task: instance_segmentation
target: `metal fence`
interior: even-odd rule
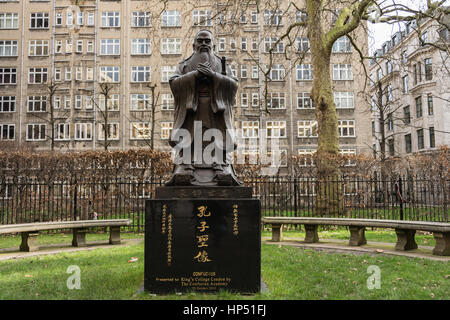
[[[261,200],[262,216],[324,216],[381,219],[390,219],[436,221],[449,222],[449,206],[448,193],[450,185],[449,181],[399,177],[395,180],[363,179],[342,178],[319,181],[313,178],[304,178],[284,176],[245,179],[245,185],[253,187],[253,195]],[[134,232],[144,232],[145,200],[154,197],[155,187],[164,184],[164,178],[156,178],[139,182],[129,178],[121,178],[104,181],[88,180],[79,181],[71,180],[46,182],[33,179],[22,179],[0,183],[0,224],[9,224],[33,222],[125,218],[131,219],[132,223],[127,229]],[[319,198],[323,198],[328,211],[317,211]]]

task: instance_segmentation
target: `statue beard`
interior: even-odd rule
[[[191,71],[196,70],[199,64],[202,63],[210,62],[212,66],[213,70],[215,66],[214,61],[214,60],[212,56],[212,51],[207,51],[209,52],[194,52],[190,60],[190,68],[189,68]]]

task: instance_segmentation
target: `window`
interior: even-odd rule
[[[0,96],[0,113],[3,112],[15,112],[16,110],[16,97],[14,96]]]
[[[120,39],[101,39],[100,44],[100,54],[103,55],[120,55]]]
[[[18,27],[18,13],[0,13],[0,29],[17,29]]]
[[[256,11],[252,11],[250,14],[250,23],[253,24],[258,24],[258,12]]]
[[[80,81],[82,81],[82,67],[76,67],[75,70],[76,71],[75,74],[75,80]]]
[[[102,12],[101,15],[101,27],[120,27],[120,12]]]
[[[402,77],[403,91],[405,93],[409,92],[408,91],[408,75],[406,75]]]
[[[173,122],[162,122],[161,125],[161,137],[159,137],[163,140],[167,140],[170,138],[171,132],[173,128]]]
[[[92,123],[75,123],[75,140],[82,140],[80,141],[92,140]]]
[[[433,96],[430,94],[428,94],[427,97],[428,113],[428,115],[432,115],[434,114],[433,101]]]
[[[266,133],[267,138],[285,138],[286,136],[286,121],[266,121],[266,129],[267,135]]]
[[[29,75],[28,79],[28,83],[31,84],[37,84],[46,83],[47,81],[47,68],[29,68],[29,70],[28,75]]]
[[[70,10],[69,9],[66,13],[66,25],[68,26],[72,26],[73,24],[73,12]]]
[[[59,123],[55,125],[55,140],[59,141],[70,140],[70,123]]]
[[[283,24],[282,17],[282,11],[280,10],[265,10],[264,13],[264,24],[267,25],[274,26],[281,25]]]
[[[132,14],[132,27],[150,27],[151,25],[151,12],[133,11]]]
[[[107,140],[119,140],[119,123],[108,123],[107,128],[108,126],[107,133]],[[101,140],[105,140],[105,124],[100,123],[99,126],[99,135],[98,139]]]
[[[61,26],[62,24],[62,13],[58,12],[57,14],[56,12],[55,19],[55,26]]]
[[[180,27],[181,25],[181,13],[180,11],[172,10],[164,10],[161,16],[161,26],[164,27]]]
[[[347,36],[343,36],[339,38],[338,38],[333,45],[332,50],[333,53],[346,53],[351,52],[351,44],[350,40]]]
[[[256,38],[252,38],[251,49],[253,51],[258,51],[259,49],[258,39]]]
[[[60,109],[61,107],[61,96],[54,96],[53,99],[53,108],[56,109]]]
[[[131,75],[131,82],[150,82],[151,80],[151,67],[149,66],[132,66]]]
[[[247,70],[247,66],[245,65],[241,65],[241,78],[245,79],[246,78],[248,77]]]
[[[310,43],[308,38],[306,37],[297,37],[295,41],[295,47],[296,51],[301,52],[308,52],[310,49]]]
[[[353,80],[353,76],[352,65],[350,64],[334,64],[333,67],[333,80]]]
[[[388,74],[392,73],[393,69],[392,63],[391,61],[387,61],[386,64],[386,73]]]
[[[47,40],[30,40],[29,43],[29,56],[48,56],[49,52],[49,41]]]
[[[240,17],[240,23],[245,24],[247,23],[247,15],[244,13],[242,13]]]
[[[248,93],[241,93],[241,107],[244,108],[248,107]]]
[[[28,96],[27,111],[28,112],[46,112],[47,110],[47,97],[45,96]]]
[[[175,38],[165,38],[161,39],[161,54],[181,54],[181,39]]]
[[[387,117],[387,122],[388,130],[391,131],[393,130],[393,113],[389,113]]]
[[[77,40],[76,49],[76,53],[83,53],[83,40]]]
[[[317,150],[315,149],[303,149],[303,148],[298,150],[299,160],[300,160],[299,163],[300,166],[313,166],[315,165],[314,156]]]
[[[101,66],[100,69],[100,74],[99,72],[100,77],[99,81],[102,82],[119,82],[120,71],[120,67],[118,66]]]
[[[425,80],[432,80],[433,76],[432,71],[432,59],[430,58],[428,58],[424,60],[425,78]]]
[[[259,77],[259,73],[258,66],[252,66],[252,79],[258,79]]]
[[[26,136],[26,140],[29,141],[42,141],[46,139],[46,125],[44,124],[27,124]]]
[[[64,98],[64,109],[71,109],[71,97],[70,95],[66,95]]]
[[[0,56],[6,57],[9,56],[17,56],[18,54],[18,41],[16,40],[0,40]]]
[[[72,40],[70,39],[71,40],[66,40],[66,53],[72,53]]]
[[[221,52],[226,51],[226,38],[219,38],[218,43],[218,51]]]
[[[82,95],[75,95],[75,102],[74,109],[82,109]]]
[[[428,32],[426,31],[422,33],[420,37],[420,44],[421,46],[425,46],[428,42]]]
[[[56,40],[55,43],[55,53],[60,53],[58,54],[62,53],[62,40]]]
[[[169,82],[170,77],[174,74],[176,70],[176,66],[162,66],[161,69],[161,82],[165,83]]]
[[[422,129],[418,129],[420,130],[417,130],[418,148],[420,150],[424,148],[424,130]]]
[[[283,65],[279,64],[273,64],[271,68],[270,67],[269,78],[272,81],[283,81],[285,77],[285,69]],[[266,69],[267,68],[270,66],[266,65]]]
[[[92,40],[87,40],[87,53],[93,53],[94,51],[94,41]]]
[[[301,92],[297,94],[297,109],[310,109],[314,108],[313,106],[313,102],[308,92]]]
[[[252,99],[251,104],[252,102],[252,107],[258,107],[259,105],[259,93],[255,92],[253,93],[252,94]]]
[[[386,89],[386,100],[389,102],[393,101],[393,95],[392,86],[393,85],[389,84]]]
[[[372,136],[375,137],[376,131],[376,127],[375,122],[373,119],[371,123],[372,132]]]
[[[412,151],[411,134],[407,134],[406,136],[405,134],[405,152],[407,153],[411,153]]]
[[[14,140],[15,138],[15,125],[13,124],[0,124],[0,140]]]
[[[146,111],[151,110],[151,104],[150,95],[148,94],[131,94],[131,111]]]
[[[418,64],[414,64],[413,69],[414,67],[413,73],[414,71],[414,85],[422,81],[422,72],[421,74],[422,68],[421,63],[416,63]]]
[[[406,64],[408,60],[407,57],[407,52],[405,51],[404,50],[401,54],[401,58],[402,64]]]
[[[381,68],[380,67],[377,71],[377,80],[381,80],[383,77],[383,72]]]
[[[285,93],[283,92],[273,92],[268,95],[268,99],[267,104],[268,109],[284,109],[286,108],[285,101]]]
[[[247,38],[243,37],[241,37],[241,50],[243,51],[247,51]]]
[[[352,92],[334,92],[334,101],[337,109],[353,109],[354,107],[354,93]]]
[[[77,12],[76,20],[76,24],[79,26],[82,26],[84,23],[84,13],[82,12]]]
[[[212,26],[211,11],[207,10],[194,10],[193,13],[193,24],[199,26]]]
[[[49,14],[47,13],[31,13],[30,16],[30,29],[44,29],[49,28]]]
[[[415,98],[416,106],[416,118],[421,118],[422,116],[422,97],[420,96]]]
[[[135,38],[137,39],[132,39],[132,50],[131,54],[136,55],[147,55],[151,54],[151,39],[143,38]]]
[[[284,43],[281,41],[277,43],[278,40],[280,40],[276,37],[265,37],[264,40],[264,52],[267,53],[269,53],[271,49],[272,51],[272,53],[283,53],[284,51]]]
[[[236,51],[236,39],[232,38],[230,38],[230,51]]]
[[[301,80],[312,80],[313,78],[313,69],[311,64],[301,64],[297,65],[297,73],[296,80],[300,81]]]
[[[71,67],[66,67],[65,70],[65,80],[67,81],[71,81],[72,69]]]
[[[241,121],[241,125],[242,135],[243,138],[258,138],[259,136],[259,121]]]
[[[317,137],[318,137],[318,126],[317,121],[307,120],[297,121],[298,131],[298,137],[302,138]]]
[[[356,149],[352,149],[348,148],[350,149],[340,149],[340,154],[343,156],[348,158],[345,164],[345,166],[349,166],[356,165],[356,160],[355,162],[354,156],[356,156]],[[344,189],[346,186],[347,185],[344,185]],[[355,183],[354,181],[353,183]]]
[[[0,66],[0,85],[15,84],[16,84],[17,76],[17,69],[15,68],[1,68]]]
[[[151,132],[150,127],[151,129],[151,123],[143,122],[134,122],[132,123],[131,124],[131,130],[130,139],[147,139],[151,138]]]
[[[119,111],[120,107],[120,102],[119,104],[120,99],[120,95],[118,94],[111,94],[108,96],[107,103],[107,111]],[[105,96],[101,94],[99,96],[99,109],[103,111],[105,110]]]
[[[300,10],[297,10],[295,14],[295,22],[306,22],[307,20],[307,13]]]
[[[403,120],[405,124],[410,124],[411,122],[410,110],[410,106],[407,106],[403,108],[404,118],[404,120]]]
[[[435,146],[435,134],[434,127],[429,127],[429,138],[430,148],[434,148]]]
[[[85,99],[85,109],[88,110],[92,110],[93,108],[93,97],[91,96],[86,96]]]
[[[87,25],[89,26],[93,26],[95,23],[94,16],[94,12],[88,12]]]
[[[93,67],[86,67],[86,81],[93,81],[94,79],[94,74]]]
[[[170,93],[165,93],[161,95],[161,109],[164,110],[174,110],[174,98],[172,94]]]
[[[338,123],[338,129],[339,137],[355,137],[355,121],[353,120],[339,120]]]
[[[235,63],[233,63],[230,65],[231,73],[232,71],[232,75],[235,79],[237,76],[237,67]]]

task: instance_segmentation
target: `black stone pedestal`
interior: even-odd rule
[[[196,291],[206,293],[224,290],[242,293],[258,293],[261,287],[260,256],[260,200],[251,198],[253,189],[245,187],[161,187],[156,190],[156,198],[146,202],[145,240],[145,272],[144,289],[152,293],[166,293]]]

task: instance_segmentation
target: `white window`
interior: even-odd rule
[[[247,23],[247,15],[244,13],[242,13],[240,17],[240,23],[245,24]]]
[[[1,68],[0,66],[0,85],[12,84],[16,84],[17,76],[17,69],[15,68]]]
[[[150,27],[151,25],[151,12],[133,11],[132,14],[132,27]]]
[[[230,38],[230,51],[236,51],[236,39],[234,38]]]
[[[163,140],[168,140],[170,137],[173,127],[173,122],[162,122],[161,125],[161,135],[160,139]]]
[[[57,14],[56,12],[55,19],[55,26],[61,26],[62,24],[62,13],[58,12]]]
[[[282,11],[280,10],[265,10],[264,13],[264,24],[266,25],[270,25],[274,26],[281,25],[283,24],[282,17]]]
[[[226,51],[226,38],[219,38],[218,41],[218,51],[221,52]]]
[[[339,137],[355,137],[355,121],[353,120],[339,120],[338,123],[338,127]]]
[[[6,57],[7,56],[17,56],[18,54],[18,41],[16,40],[0,40],[0,56]]]
[[[259,73],[258,66],[252,66],[252,79],[258,79],[259,77]]]
[[[241,125],[242,135],[243,138],[258,138],[259,136],[259,121],[241,121]]]
[[[55,53],[62,53],[62,40],[56,40],[55,43]]]
[[[306,37],[297,37],[295,41],[295,47],[296,51],[301,52],[308,52],[310,49],[310,43],[308,38]]]
[[[0,29],[17,29],[18,27],[18,13],[0,13]]]
[[[243,51],[247,51],[247,38],[243,37],[241,37],[241,50]]]
[[[172,93],[165,93],[161,95],[161,109],[164,110],[174,110],[174,97]]]
[[[295,14],[295,22],[306,22],[307,20],[307,13],[300,10],[297,10]]]
[[[0,140],[14,140],[15,138],[15,125],[13,124],[0,124]]]
[[[82,109],[82,95],[75,95],[75,102],[74,109]]]
[[[95,23],[94,16],[94,12],[88,12],[87,25],[89,26],[93,26]]]
[[[80,26],[84,24],[84,13],[82,12],[77,12],[76,23],[79,27]]]
[[[76,70],[75,75],[75,80],[82,81],[82,67],[76,67],[75,72]]]
[[[353,76],[352,65],[350,64],[333,64],[333,80],[353,80]]]
[[[271,68],[270,69],[269,75],[268,75],[270,80],[275,81],[280,81],[284,80],[285,76],[285,69],[283,65],[279,64],[273,64]],[[266,65],[266,69],[267,68],[270,66]]]
[[[28,96],[27,103],[27,112],[46,112],[47,110],[47,97],[45,96]]]
[[[42,141],[46,139],[46,125],[44,124],[27,124],[27,128],[26,133],[27,137],[26,140],[29,141]]]
[[[252,96],[252,102],[251,100],[252,106],[253,107],[258,107],[259,105],[259,93],[255,92],[253,92],[251,98]]]
[[[45,29],[49,27],[49,14],[44,12],[45,13],[40,12],[42,13],[31,13],[30,16],[30,29]]]
[[[131,111],[146,111],[151,110],[152,105],[151,104],[151,96],[148,94],[131,94]]]
[[[120,55],[120,39],[101,39],[100,44],[100,54],[103,55]]]
[[[258,24],[258,12],[256,11],[252,11],[250,14],[250,22],[253,24]]]
[[[120,99],[120,95],[118,94],[111,94],[108,96],[107,103],[107,111],[119,111],[120,107],[120,102],[119,104]],[[101,94],[99,96],[99,109],[102,111],[106,110],[105,109],[105,96]]]
[[[318,137],[318,128],[317,121],[309,120],[302,120],[297,122],[298,128],[298,137],[303,138]]]
[[[93,53],[94,51],[94,41],[92,40],[87,40],[87,53]]]
[[[67,81],[71,81],[72,75],[72,68],[70,67],[65,67],[65,80]]]
[[[0,96],[0,113],[5,112],[15,112],[16,110],[16,97],[14,96]]]
[[[313,109],[313,102],[308,92],[299,92],[297,96],[297,109]]]
[[[31,84],[37,84],[46,83],[47,81],[48,68],[29,68],[28,77],[28,83]]]
[[[283,53],[284,51],[284,43],[281,41],[277,43],[278,40],[280,40],[276,37],[267,37],[265,38],[264,39],[264,52],[269,53],[271,49],[272,51],[272,53]]]
[[[315,154],[317,150],[315,149],[306,148],[302,148],[298,150],[299,160],[299,165],[302,166],[313,166],[315,165],[314,158],[314,154]]]
[[[61,96],[54,96],[53,99],[53,108],[56,109],[60,109],[61,107]]]
[[[181,13],[180,11],[172,10],[164,10],[161,16],[161,26],[164,27],[180,27],[181,25]]]
[[[296,80],[300,81],[303,80],[312,80],[313,78],[313,68],[311,64],[298,64],[296,70],[297,71]]]
[[[91,67],[87,67],[86,70],[86,81],[93,81],[94,79],[94,69]]]
[[[71,97],[70,95],[66,95],[64,98],[64,109],[71,109]]]
[[[334,92],[334,100],[336,107],[336,108],[341,109],[349,108],[353,109],[354,107],[354,93],[352,92]]]
[[[211,11],[209,10],[194,10],[193,13],[193,24],[199,26],[212,26]]]
[[[29,56],[48,56],[49,52],[49,41],[47,40],[30,40],[29,43]]]
[[[55,140],[60,141],[70,140],[70,123],[59,123],[55,125]]]
[[[134,38],[136,39],[132,39],[132,50],[131,54],[136,55],[147,55],[151,54],[151,39],[143,38]]]
[[[245,78],[243,79],[247,78],[248,75],[247,70],[247,66],[245,65],[241,65],[241,78]]]
[[[102,66],[100,67],[99,80],[101,82],[119,82],[120,76],[120,67],[118,66]]]
[[[283,92],[273,92],[268,95],[268,99],[267,104],[268,109],[285,109],[286,107],[286,105],[285,100],[286,102],[285,93]]]
[[[73,12],[70,10],[69,9],[66,13],[66,25],[68,26],[72,26],[73,24]]]
[[[119,140],[119,123],[108,123],[107,136],[107,140]],[[99,135],[98,139],[101,140],[105,140],[105,124],[101,123],[99,125]]]
[[[161,54],[181,54],[181,39],[175,38],[165,38],[161,39]]]
[[[73,40],[70,39],[66,40],[66,53],[72,53],[72,41]]]
[[[286,121],[266,121],[267,138],[285,138],[286,136]]]
[[[176,70],[176,66],[162,66],[161,69],[161,82],[166,83],[168,82],[170,78],[174,73]]]
[[[393,101],[393,91],[392,86],[390,83],[387,87],[386,97],[389,102]]]
[[[130,139],[147,139],[151,138],[151,123],[143,122],[132,122],[131,125],[131,130]]]
[[[120,12],[102,12],[101,15],[101,27],[120,27]]]
[[[86,96],[85,99],[85,109],[88,110],[92,110],[93,108],[93,97],[91,96]]]
[[[258,51],[259,49],[258,39],[256,38],[252,38],[251,49],[253,51]]]
[[[248,107],[248,93],[241,93],[241,107],[245,108]]]
[[[80,141],[92,140],[92,123],[75,123],[75,140],[82,140]]]
[[[76,47],[76,52],[79,53],[83,53],[83,40],[77,40]]]
[[[151,67],[149,66],[132,66],[131,75],[131,82],[150,82],[151,80]]]
[[[332,50],[333,53],[344,53],[351,52],[351,44],[350,40],[347,36],[343,36],[339,38],[338,38],[333,45]]]

